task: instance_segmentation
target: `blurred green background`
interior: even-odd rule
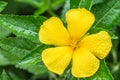
[[[0,0],[0,1],[4,1],[8,3],[6,8],[1,12],[1,14],[18,15],[24,15],[45,16],[48,18],[52,16],[56,16],[60,17],[63,21],[65,21],[64,16],[65,15],[61,13],[65,13],[66,10],[69,9],[68,4],[69,6],[68,1],[70,0]],[[111,51],[109,55],[107,56],[106,61],[107,64],[110,70],[110,71],[114,77],[115,79],[116,80],[120,80],[120,38],[119,40],[120,34],[120,24],[118,25],[116,25],[114,31],[115,35],[113,36],[117,37],[117,39],[113,39],[113,46]],[[15,67],[15,66],[11,64],[12,65],[8,64],[10,65],[1,65],[0,67],[0,71],[3,76],[6,75],[7,75],[13,80],[48,80],[48,76],[49,77],[47,73],[44,75],[36,75],[24,69],[25,70]],[[7,37],[14,37],[15,35],[11,33],[9,33],[9,31],[4,32],[4,28],[2,31],[2,27],[1,29],[1,33],[3,31],[4,35]],[[99,4],[95,3],[98,1],[105,1],[103,0],[95,0],[97,1],[95,2],[93,7]],[[2,63],[2,61],[1,61],[3,57],[1,55],[0,58],[0,63]],[[4,37],[2,34],[0,34],[0,39]],[[50,76],[55,77],[57,77],[53,74],[50,74]],[[2,69],[4,69],[6,73],[3,73]],[[4,80],[8,80],[10,79],[6,79]],[[98,2],[100,3],[102,2]],[[53,80],[52,78],[51,80]]]

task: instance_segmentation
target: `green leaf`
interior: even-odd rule
[[[7,15],[0,15],[0,25],[4,28],[8,29],[9,30],[18,36],[25,37],[23,38],[28,38],[30,40],[34,42],[39,43],[38,34],[39,28],[43,21],[47,19],[46,18],[41,16],[37,17],[29,16],[21,16]]]
[[[46,48],[48,47],[44,45],[40,45],[38,46],[29,54],[24,57],[19,64],[16,65],[16,67],[27,70],[32,73],[36,74],[36,75],[40,74],[44,74],[47,73],[47,69],[44,65],[41,58],[41,54],[40,53]]]
[[[104,2],[98,5],[93,6],[92,11],[94,14],[96,18],[96,21],[93,27],[93,28],[100,27],[105,29],[109,29],[115,26],[116,25],[118,20],[120,20],[120,0],[105,0]]]
[[[38,10],[35,11],[34,15],[38,15],[44,13],[46,11],[50,12],[48,11],[52,10],[57,10],[60,6],[61,8],[62,3],[66,0],[42,0]]]
[[[47,69],[42,62],[41,58],[41,54],[40,54],[43,50],[44,49],[48,47],[44,45],[42,45],[36,46],[36,44],[31,42],[31,41],[26,39],[20,38],[10,38],[6,39],[0,40],[0,46],[2,51],[0,51],[3,58],[0,58],[1,61],[2,59],[2,62],[0,62],[0,65],[14,64],[17,68],[21,68],[22,69],[27,70],[32,73],[37,75],[39,74],[43,74],[47,73]]]
[[[2,73],[0,76],[0,80],[11,80],[5,71],[4,69]]]
[[[7,2],[1,1],[0,2],[0,12],[2,12],[7,5]]]
[[[55,10],[59,8],[60,6],[61,8],[61,4],[66,0],[16,0],[16,1],[25,3],[37,8],[39,9],[35,11],[34,15],[38,15],[44,13],[45,11],[49,11],[50,9]]]
[[[99,4],[97,3],[102,3],[104,1],[102,0],[93,0],[93,4],[91,5]]]
[[[119,80],[120,76],[120,61],[116,63],[115,64],[111,63],[112,65],[111,66],[111,70],[114,77],[114,80]]]
[[[61,18],[64,23],[66,23],[65,16],[66,12],[70,9],[70,0],[66,0],[65,4],[62,11]]]
[[[32,49],[37,45],[33,43],[29,40],[21,38],[9,38],[7,39],[8,38],[0,40],[0,48],[2,52],[0,54],[2,54],[6,59],[7,57],[7,59],[10,63],[11,64],[16,64],[20,61],[21,61],[22,58],[26,55],[30,53]]]
[[[5,53],[4,52],[1,48],[0,51],[0,66],[3,65],[1,66],[10,64],[10,61],[1,53]]]
[[[28,4],[34,7],[38,7],[42,4],[40,4],[41,0],[16,0],[16,1]]]
[[[113,78],[108,69],[104,60],[101,60],[100,64],[100,68],[99,69],[93,76],[86,78],[77,78],[73,77],[70,70],[69,69],[67,73],[69,74],[65,75],[65,80],[113,80]]]
[[[85,8],[89,10],[91,10],[91,8],[93,0],[70,0],[70,8]]]
[[[6,72],[7,71],[7,74],[9,75],[11,80],[26,80],[26,78],[27,77],[26,74],[24,73],[24,70],[21,70],[22,69],[14,68],[13,66],[12,67],[11,66],[7,66]],[[28,79],[28,78],[27,78]]]
[[[10,31],[5,29],[0,26],[0,39],[7,37],[10,33]]]

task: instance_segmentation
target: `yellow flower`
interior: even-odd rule
[[[39,38],[41,42],[48,45],[53,45],[57,47],[52,48],[48,48],[43,51],[42,54],[42,59],[47,68],[51,71],[58,74],[62,74],[69,64],[71,62],[72,62],[72,66],[71,71],[73,76],[81,78],[92,76],[94,74],[95,74],[98,69],[100,65],[100,63],[99,59],[101,59],[105,58],[108,54],[110,50],[112,45],[110,36],[109,35],[106,31],[101,31],[98,33],[89,35],[85,35],[90,28],[94,22],[95,19],[93,14],[85,9],[83,7],[82,9],[78,8],[79,9],[72,9],[68,11],[67,10],[66,16],[67,26],[67,30],[64,26],[60,19],[56,17],[53,17],[47,20],[41,25],[39,33]]]

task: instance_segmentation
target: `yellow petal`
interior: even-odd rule
[[[69,10],[66,14],[66,20],[68,24],[68,29],[70,34],[73,39],[78,40],[79,39],[89,30],[93,23],[95,19],[94,15],[90,12],[84,8],[80,9],[80,8],[76,9],[73,9]]]
[[[61,45],[68,45],[69,43],[70,38],[68,33],[64,26],[63,25],[60,19],[56,17],[53,17],[45,21],[41,27],[40,26],[39,38],[41,42],[49,45],[58,45],[56,46]]]
[[[105,58],[108,54],[111,49],[112,45],[111,38],[107,32],[106,31],[102,31],[96,34],[94,34],[87,36],[81,40],[79,44],[81,47],[85,47],[91,51],[89,52],[91,52],[96,56],[101,59]]]
[[[95,74],[99,67],[99,61],[91,52],[84,48],[77,48],[73,54],[72,63],[72,75],[76,77],[83,78],[91,76]]]
[[[44,63],[48,69],[49,70],[53,72],[58,74],[62,74],[66,68],[69,64],[71,60],[72,54],[72,49],[70,47],[64,46],[66,47],[58,47],[45,49],[42,53],[42,59]]]

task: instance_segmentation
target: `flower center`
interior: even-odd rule
[[[71,41],[70,46],[74,48],[72,49],[75,49],[79,47],[78,42],[80,41],[71,39]]]

